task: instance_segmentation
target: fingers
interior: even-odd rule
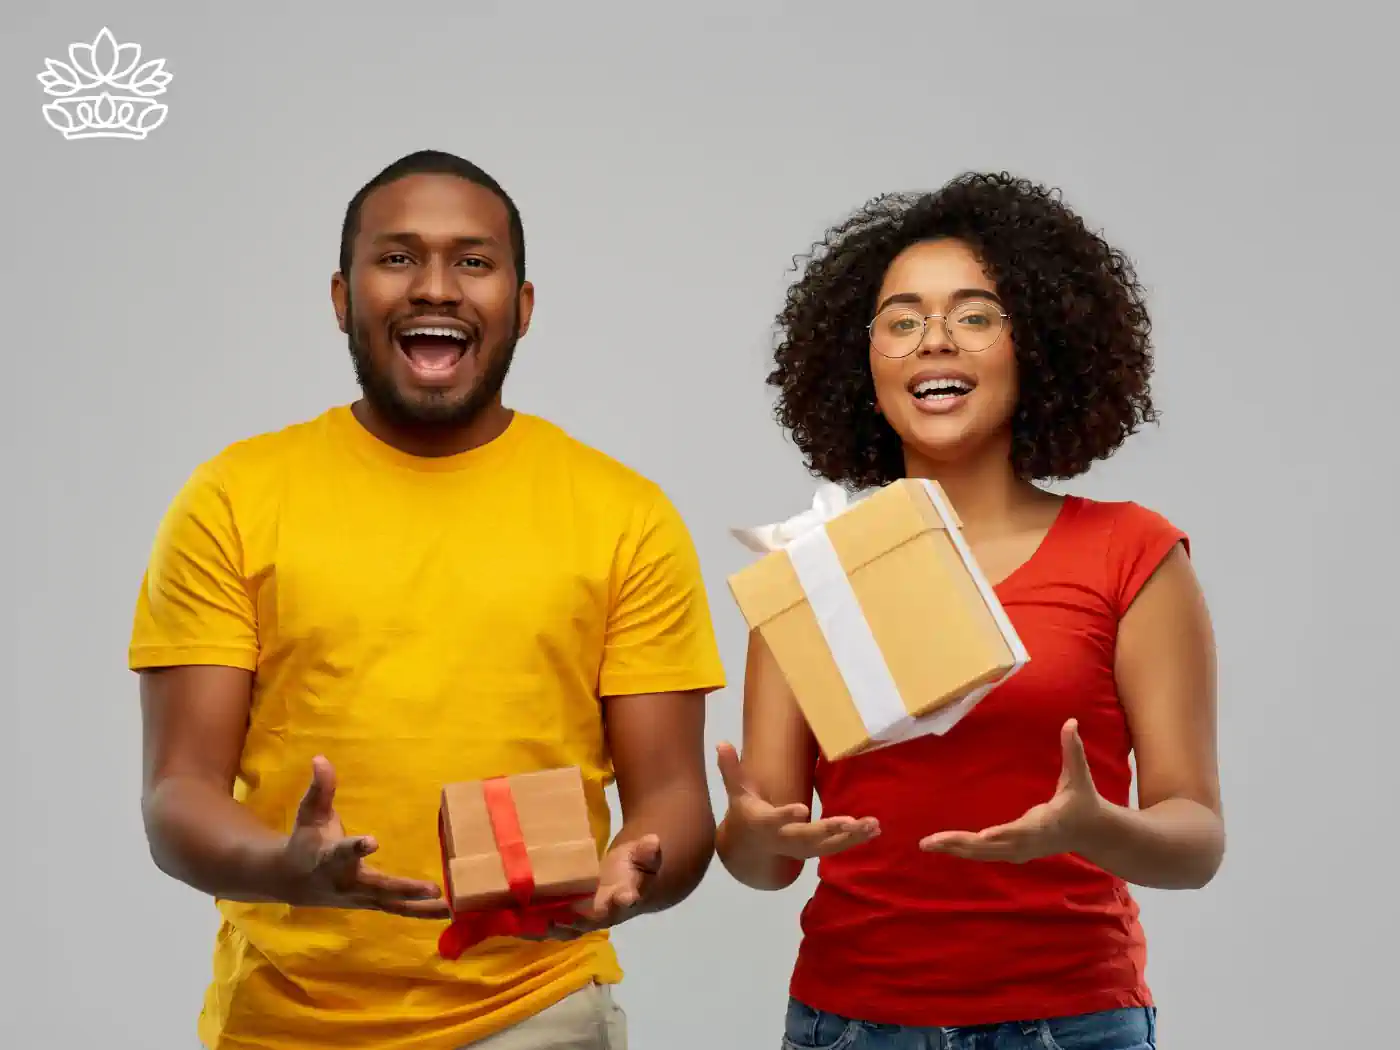
[[[832,834],[813,842],[807,843],[805,851],[807,856],[814,858],[829,856],[870,841],[875,835],[851,831]]]
[[[662,863],[662,852],[659,836],[650,833],[637,840],[633,845],[630,859],[633,866],[644,879],[659,874]]]
[[[919,842],[921,851],[946,854],[972,860],[1023,863],[1037,855],[1034,849],[1035,838],[1022,822],[1014,822],[987,828],[980,832],[947,831],[928,836]]]
[[[374,853],[378,847],[374,839],[368,836],[359,836],[340,840],[327,847],[320,864],[343,877],[348,877],[356,868],[362,859]]]
[[[1082,786],[1092,786],[1092,775],[1084,748],[1082,739],[1078,733],[1077,719],[1069,719],[1061,729],[1062,765],[1065,774],[1074,782]]]
[[[982,835],[958,832],[941,834],[922,841],[919,847],[925,851],[960,857],[964,859],[988,862],[1023,863],[1033,857],[1024,843],[1015,838],[988,839]]]
[[[881,833],[879,823],[871,817],[859,820],[836,816],[811,823],[790,823],[778,830],[778,836],[784,852],[797,857],[811,858],[827,856],[871,841]]]
[[[451,918],[451,909],[444,900],[435,900],[402,899],[392,898],[373,898],[366,907],[372,910],[376,910],[402,917],[431,920]]]
[[[725,790],[731,799],[747,794],[755,794],[744,775],[740,757],[733,745],[727,742],[721,742],[717,747],[717,763]]]
[[[296,823],[301,826],[313,826],[326,823],[333,817],[333,803],[336,784],[334,771],[329,761],[324,756],[316,756],[312,761],[312,779],[299,805],[296,817]]]
[[[880,830],[878,821],[873,818],[856,819],[845,817],[829,817],[811,823],[791,821],[787,822],[779,830],[780,835],[797,838],[820,839],[841,835],[874,837]]]
[[[768,807],[766,811],[756,816],[755,823],[772,827],[779,827],[796,823],[808,823],[811,815],[809,806],[796,803],[777,807]]]
[[[443,899],[443,893],[439,886],[431,882],[388,875],[368,867],[362,867],[358,874],[357,883],[359,887],[379,895],[398,897],[406,899]]]
[[[407,917],[436,919],[450,917],[451,910],[440,888],[435,883],[392,876],[361,866],[351,894],[362,907]]]

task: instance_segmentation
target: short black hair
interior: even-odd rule
[[[768,383],[777,389],[776,419],[790,434],[812,474],[855,488],[882,486],[905,475],[901,440],[876,408],[867,329],[886,270],[904,249],[917,243],[945,238],[960,240],[974,251],[1006,303],[1018,364],[1020,394],[1012,419],[1011,461],[1017,476],[1032,480],[1069,479],[1084,473],[1094,461],[1109,457],[1142,423],[1157,419],[1148,384],[1153,368],[1150,317],[1132,264],[1063,203],[1059,192],[1009,173],[965,173],[933,193],[879,195],[825,233],[793,286],[777,319],[780,340]]]
[[[339,259],[339,267],[342,275],[348,276],[352,260],[354,238],[358,235],[360,215],[365,200],[374,190],[408,176],[422,174],[437,174],[454,176],[489,190],[501,199],[508,213],[510,239],[518,282],[523,283],[525,279],[525,240],[521,216],[513,199],[493,177],[477,165],[455,154],[434,150],[420,150],[400,158],[389,165],[358,190],[347,206],[342,226]]]

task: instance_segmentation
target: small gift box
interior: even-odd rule
[[[961,533],[961,523],[938,484],[905,478],[853,502],[838,485],[820,487],[810,509],[782,523],[732,531],[743,544],[765,556],[729,578],[730,590],[751,629],[760,634],[787,680],[825,758],[834,760],[931,733],[944,734],[988,693],[1030,661],[1027,652]]]
[[[542,935],[553,922],[566,923],[578,917],[574,904],[592,897],[599,884],[600,862],[590,823],[581,770],[570,767],[447,785],[442,789],[439,819],[445,892],[454,920],[439,942],[442,955],[453,958],[488,936]]]

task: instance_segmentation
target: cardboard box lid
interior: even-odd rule
[[[877,490],[826,523],[825,527],[847,576],[928,531],[945,529],[944,521],[930,500],[922,480],[901,479]],[[730,591],[750,625],[756,629],[807,599],[787,552],[779,550],[766,555],[729,577]],[[962,525],[949,504],[953,527]]]
[[[593,840],[581,770],[572,767],[519,774],[508,778],[521,832],[528,845]],[[497,849],[482,783],[476,781],[449,784],[443,788],[441,800],[446,850],[449,858],[495,853]]]

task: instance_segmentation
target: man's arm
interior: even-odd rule
[[[659,912],[680,903],[697,888],[707,871],[714,851],[715,823],[706,774],[704,733],[706,696],[702,691],[615,696],[605,700],[605,721],[624,821],[613,842],[612,849],[653,834],[659,840],[662,865],[634,912]]]
[[[707,695],[725,684],[697,553],[685,525],[666,496],[654,488],[621,546],[599,680],[605,726],[624,822],[610,852],[654,835],[660,846],[660,871],[647,881],[637,912],[655,912],[674,906],[691,893],[703,878],[713,855],[715,820],[708,787],[704,734]]]
[[[242,668],[189,666],[142,672],[140,683],[143,730],[142,813],[151,856],[162,872],[198,890],[223,899],[250,901],[280,900],[276,864],[287,838],[266,827],[231,795],[247,726],[252,676]]]
[[[204,464],[187,482],[162,521],[138,599],[130,649],[130,666],[139,673],[143,729],[143,817],[150,853],[160,870],[201,891],[224,899],[386,910],[401,915],[440,917],[448,912],[438,887],[427,882],[389,877],[362,865],[377,847],[368,836],[347,837],[334,810],[335,772],[323,757],[312,762],[307,790],[286,834],[265,826],[232,793],[248,727],[258,646],[255,596],[244,571],[244,555],[232,505],[215,464]]]
[[[231,795],[248,725],[259,642],[255,602],[243,570],[245,556],[232,502],[224,483],[221,460],[202,463],[180,489],[161,521],[137,601],[131,640],[130,665],[140,676],[143,747],[142,813],[151,856],[161,871],[204,892],[229,899],[258,900],[275,897],[269,861],[285,839],[263,825]]]

